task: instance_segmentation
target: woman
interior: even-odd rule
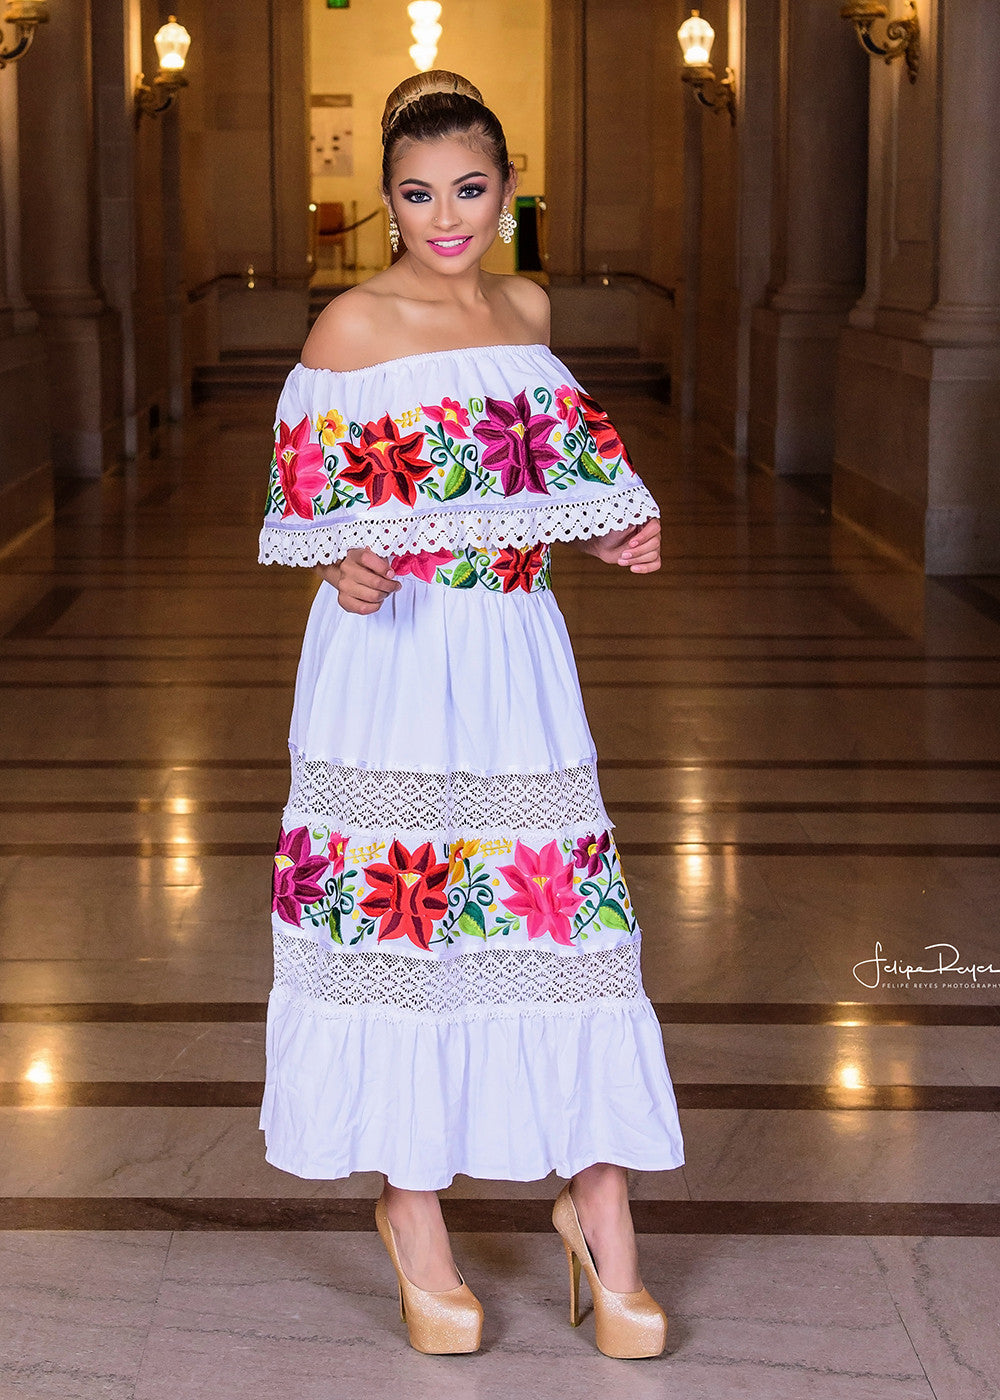
[[[598,1348],[612,1356],[659,1355],[667,1320],[640,1282],[624,1169],[672,1169],[683,1161],[676,1109],[657,1022],[640,983],[639,934],[596,780],[596,763],[566,630],[549,588],[548,542],[559,538],[638,575],[659,568],[659,514],[607,418],[548,349],[548,297],[533,281],[484,273],[479,263],[499,231],[509,242],[515,177],[499,122],[467,80],[441,70],[408,79],[389,96],[383,121],[383,189],[393,241],[407,250],[391,268],[337,297],[320,316],[281,394],[261,560],[319,567],[323,578],[307,624],[291,726],[292,786],[274,866],[275,986],[269,1003],[267,1084],[262,1112],[269,1162],[308,1179],[334,1179],[362,1169],[387,1175],[375,1218],[395,1268],[411,1345],[434,1354],[478,1349],[483,1311],[456,1269],[436,1194],[459,1172],[486,1179],[537,1180],[554,1171],[570,1179],[552,1214],[569,1256],[573,1324],[582,1265],[594,1296]]]

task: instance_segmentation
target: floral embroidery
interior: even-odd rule
[[[349,842],[349,838],[341,833],[336,832],[331,834],[328,844],[328,858],[332,875],[336,876],[343,873],[345,866],[346,853]]]
[[[454,399],[444,397],[440,405],[423,405],[423,412],[432,422],[441,424],[449,437],[467,439],[469,434],[465,431],[470,425],[469,411]]]
[[[304,825],[287,833],[282,830],[274,860],[273,891],[272,909],[286,922],[301,927],[302,907],[323,899],[324,891],[315,881],[330,863],[326,856],[312,855],[308,829]]]
[[[365,490],[370,505],[377,506],[394,497],[410,507],[416,503],[417,484],[433,470],[433,465],[419,456],[424,434],[418,431],[401,439],[392,418],[387,413],[380,421],[367,423],[362,429],[360,449],[343,442],[341,448],[351,466],[341,472],[342,479]]]
[[[429,583],[434,581],[437,570],[454,561],[455,556],[448,550],[426,551],[421,553],[400,555],[392,558],[391,565],[393,572],[398,575],[411,574],[425,582]]]
[[[448,864],[434,862],[434,852],[431,843],[425,843],[411,854],[399,841],[393,841],[388,853],[388,864],[367,866],[364,873],[375,889],[360,905],[363,912],[380,918],[378,941],[405,937],[422,949],[428,949],[434,923],[442,918],[448,909],[448,900],[443,890],[448,878]]]
[[[342,437],[346,436],[348,430],[343,416],[335,409],[331,409],[318,417],[315,426],[321,442],[327,446],[334,446]]]
[[[283,421],[279,421],[279,435],[276,447],[276,463],[280,486],[284,499],[282,519],[294,514],[308,520],[313,520],[313,501],[330,484],[324,468],[323,451],[319,444],[309,442],[309,419],[305,416],[293,430]]]
[[[546,469],[559,461],[559,452],[546,441],[557,421],[546,414],[532,414],[525,391],[520,391],[512,403],[490,398],[485,399],[487,416],[474,426],[473,433],[486,447],[481,465],[493,471],[499,470],[505,495],[510,496],[524,490],[538,494],[549,494],[545,476]]]
[[[361,841],[325,827],[300,827],[281,835],[275,860],[275,914],[283,923],[324,930],[334,942],[352,944],[406,938],[423,950],[471,939],[492,940],[525,931],[530,941],[547,936],[561,946],[578,945],[595,929],[633,936],[637,931],[614,842],[606,830],[575,841],[553,839],[535,850],[523,842],[462,836],[443,846],[439,857],[432,841],[411,850],[392,839],[385,862],[378,859],[386,844],[365,834]]]
[[[602,832],[599,837],[593,834],[580,839],[576,844],[573,853],[573,864],[580,869],[586,869],[589,876],[596,875],[602,864],[602,858],[610,848],[610,837],[608,832]]]
[[[549,932],[556,943],[572,946],[571,915],[575,914],[583,902],[583,897],[573,892],[573,865],[563,861],[557,841],[552,840],[537,853],[519,841],[515,845],[515,865],[499,867],[514,892],[512,896],[501,901],[512,913],[525,916],[529,938],[538,938]]]
[[[566,423],[567,428],[571,430],[576,427],[579,415],[577,392],[575,388],[565,385],[561,385],[555,391],[555,400],[556,410],[560,419]]]
[[[612,460],[620,457],[628,466],[632,466],[618,433],[610,422],[607,414],[593,398],[579,390],[578,400],[582,416],[591,435],[594,439],[599,456],[604,460]]]
[[[532,591],[535,577],[545,566],[549,550],[543,545],[537,545],[529,549],[521,550],[511,547],[502,550],[491,565],[493,571],[503,579],[502,591],[506,593],[511,592],[519,587],[528,592]]]

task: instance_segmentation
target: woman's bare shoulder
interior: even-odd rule
[[[344,371],[365,367],[384,358],[384,328],[389,317],[387,304],[390,296],[378,286],[377,276],[371,282],[350,288],[334,297],[319,315],[306,340],[301,355],[301,363],[308,368],[322,368]]]
[[[495,293],[503,298],[512,317],[521,324],[525,341],[548,344],[550,332],[550,302],[544,287],[530,278],[519,274],[493,274]]]

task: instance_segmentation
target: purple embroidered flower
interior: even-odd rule
[[[602,856],[610,849],[610,837],[608,832],[602,832],[600,836],[592,834],[578,840],[572,854],[573,863],[580,870],[586,869],[588,877],[594,877],[602,866]]]
[[[558,421],[547,414],[532,414],[526,392],[521,390],[512,403],[486,398],[487,417],[479,421],[473,429],[474,435],[485,447],[482,457],[482,465],[489,470],[500,472],[505,495],[510,496],[524,490],[538,494],[549,494],[544,471],[559,460],[559,452],[547,442],[549,435]]]
[[[315,903],[324,897],[324,891],[315,881],[331,862],[326,856],[312,855],[308,829],[303,826],[286,833],[282,828],[274,860],[273,893],[272,907],[284,922],[301,927],[302,906]]]

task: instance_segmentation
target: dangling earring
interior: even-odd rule
[[[517,222],[515,218],[508,209],[504,207],[499,218],[499,236],[506,245],[511,242],[517,227]]]
[[[390,208],[388,212],[389,226],[389,237],[391,249],[394,254],[398,252],[400,244],[400,232],[395,218],[394,211]]]

